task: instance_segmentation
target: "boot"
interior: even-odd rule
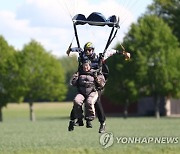
[[[92,126],[91,121],[87,120],[86,123],[86,127],[88,128],[92,128]]]
[[[72,121],[69,122],[68,131],[73,131],[74,129],[74,121],[70,120]]]
[[[84,126],[84,124],[82,119],[78,119],[76,123],[73,125],[78,126]]]
[[[106,124],[103,122],[104,123],[100,123],[99,133],[104,133],[105,132],[105,128]]]

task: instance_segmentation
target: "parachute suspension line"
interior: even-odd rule
[[[70,12],[65,6],[62,2],[64,0],[60,1],[62,0],[56,0],[59,6],[63,8],[68,15],[69,15],[72,21],[72,16]]]
[[[116,41],[120,44],[121,44],[120,42],[120,38],[119,40],[118,36],[116,36]]]
[[[135,6],[136,4],[137,6],[137,0],[134,0],[132,4],[132,0],[122,0],[121,2],[123,7],[126,8],[130,8],[128,9],[133,10],[131,8]],[[119,22],[120,26],[127,20],[129,15],[128,14],[127,12],[123,13],[123,10],[122,12],[120,8],[120,13],[121,11],[120,15],[125,18],[122,18],[122,20],[120,20],[120,24]],[[116,37],[117,41],[120,42],[117,36],[116,36],[117,32],[117,30],[114,36],[115,37]],[[112,38],[111,42],[109,43],[111,43],[114,38]]]
[[[121,48],[123,52],[126,52],[125,48],[116,36],[117,41],[118,41]]]
[[[74,40],[74,35],[73,38],[70,44],[72,45],[72,44]]]
[[[131,3],[131,5],[130,5],[130,1],[128,3],[126,3],[126,6],[128,8],[129,7],[130,10],[132,10],[132,9],[135,5],[137,5],[138,2],[137,2],[137,0],[135,0],[133,3]],[[127,20],[128,17],[127,15],[127,12],[124,14],[125,18],[120,22],[120,27]],[[124,46],[120,43],[120,41],[119,41],[118,37],[116,36],[117,41],[119,42],[120,46],[124,53],[125,52],[125,49]],[[124,7],[125,7],[125,3],[124,3]],[[122,1],[125,2],[124,0]],[[127,1],[126,2],[127,2]]]
[[[95,32],[94,29],[97,29],[95,27],[87,25],[87,30],[89,35],[90,33],[90,40],[88,41],[92,40],[90,41],[93,42],[94,45],[94,38],[98,37],[97,36],[96,30]]]
[[[65,7],[67,11],[66,11],[69,15],[72,21],[72,16],[68,6],[67,5],[66,0],[62,0],[63,1],[62,5],[63,3],[64,9]],[[61,1],[61,0],[60,0],[60,1]]]
[[[119,44],[122,50],[125,51],[125,49],[121,42],[119,40],[117,36],[116,37],[117,41]]]
[[[111,44],[111,43],[116,36],[116,35],[118,31],[118,29],[116,29],[116,30],[113,37],[111,39],[109,44]]]
[[[115,27],[113,25],[113,27],[110,34],[106,45],[104,50],[103,55],[104,55],[107,50],[107,49],[115,37],[119,28],[120,27],[116,27],[116,31],[114,32]],[[114,33],[114,34],[113,35],[113,33]]]
[[[117,28],[114,24],[113,26],[110,33],[107,43],[104,50],[103,55],[104,55],[108,48],[111,43],[116,36],[117,33],[119,28],[121,27],[118,25]],[[118,17],[118,21],[119,23],[119,19]],[[116,28],[116,30],[114,29]],[[114,31],[115,30],[115,33]],[[113,35],[113,33],[114,33],[114,34]]]
[[[75,2],[74,7],[75,5],[74,10],[74,14],[76,14],[78,9],[78,0],[75,0]]]
[[[65,5],[64,5],[67,10],[70,17],[73,23],[73,26],[75,35],[78,48],[80,48],[79,37],[78,39],[77,29],[75,24],[73,20],[73,18],[69,9],[69,6],[68,8],[66,1],[65,3],[66,0],[65,1],[63,0],[63,1]],[[73,39],[71,43],[70,42],[70,46],[71,46],[74,39],[74,36]],[[75,13],[75,8],[74,11]],[[75,5],[75,4],[74,3],[74,5]]]
[[[80,48],[80,44],[78,36],[77,29],[75,22],[74,23],[73,18],[69,9],[69,7],[68,7],[66,2],[64,2],[65,6],[68,11],[68,13],[73,23],[73,26],[76,40],[78,48]],[[73,3],[74,7],[73,13],[74,12],[75,14],[76,8],[75,8],[77,4],[78,7],[78,3],[77,0],[76,0],[74,4]],[[70,46],[71,46],[74,39],[74,36],[73,39],[71,43],[70,42]],[[65,1],[66,1],[67,0],[65,0]]]
[[[65,1],[65,5],[68,11],[71,18],[72,19],[73,18],[71,14],[70,10],[66,2],[66,0]]]
[[[107,26],[105,26],[105,33],[108,34],[109,32],[109,30]],[[109,38],[104,38],[103,41],[107,43],[108,39]]]
[[[88,24],[83,25],[86,27],[84,29],[85,31],[88,31],[86,32],[88,35],[90,35],[90,38],[91,38],[91,36],[94,36],[90,26]],[[88,38],[89,39],[89,38]],[[90,41],[90,40],[89,41]]]
[[[121,4],[123,8],[127,8],[130,2],[128,1],[130,0],[121,0],[121,3],[123,4]],[[125,17],[126,14],[128,14],[123,11],[124,10],[118,9],[120,10],[120,14],[122,17]],[[125,20],[123,18],[121,19]],[[133,0],[131,0],[131,1],[132,1]]]
[[[133,7],[137,5],[138,1],[139,0],[135,0],[132,4],[131,2],[131,6],[130,3],[128,3],[127,8],[129,8],[129,10],[132,10]],[[121,23],[119,24],[121,25],[126,21],[128,17],[127,14],[127,13],[124,15],[125,17]]]
[[[121,0],[123,1],[122,5],[124,8],[128,8],[128,7],[131,2],[129,2],[133,0]]]
[[[112,29],[109,37],[106,45],[103,53],[104,55],[106,51],[109,45],[110,45],[111,37],[114,31],[114,25]]]

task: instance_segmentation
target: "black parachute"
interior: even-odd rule
[[[120,28],[119,23],[119,18],[117,16],[113,15],[106,19],[105,16],[98,12],[95,12],[91,13],[86,19],[85,15],[81,14],[78,14],[76,15],[72,18],[74,30],[77,43],[77,44],[80,49],[80,44],[77,31],[77,25],[83,25],[88,24],[92,26],[106,26],[106,25],[110,27],[111,28],[112,28],[107,42],[104,50],[103,55],[104,55],[107,49],[115,37],[119,28]]]

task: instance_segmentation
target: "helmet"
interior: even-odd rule
[[[87,42],[84,46],[84,51],[87,49],[92,48],[90,49],[94,49],[95,48],[93,44],[91,42]]]

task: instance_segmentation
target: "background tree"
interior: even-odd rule
[[[120,55],[115,55],[113,56],[107,60],[107,64],[109,67],[110,73],[105,89],[105,94],[108,98],[114,102],[125,105],[124,106],[124,116],[126,119],[128,112],[128,107],[130,103],[135,102],[136,99],[137,101],[138,95],[137,89],[135,83],[133,66],[131,61],[125,61],[125,60],[124,56]],[[120,45],[117,45],[116,49],[118,50],[122,50],[121,49]]]
[[[156,107],[156,117],[159,117],[159,98],[162,96],[166,96],[172,94],[177,94],[178,89],[180,81],[179,82],[180,77],[177,65],[178,63],[178,42],[175,36],[173,35],[171,30],[167,24],[161,19],[156,16],[152,15],[145,15],[139,19],[137,24],[132,24],[130,31],[128,33],[124,39],[124,43],[128,50],[133,52],[132,55],[132,59],[134,70],[134,78],[139,82],[136,82],[137,86],[140,91],[141,96],[154,96]]]
[[[66,98],[67,101],[72,101],[75,96],[76,92],[76,88],[72,87],[69,83],[70,83],[70,79],[71,79],[73,74],[77,71],[78,67],[78,63],[77,56],[73,55],[75,56],[68,57],[66,55],[66,57],[64,56],[60,58],[60,61],[64,69],[66,77],[66,82],[68,89],[67,95]]]
[[[180,42],[180,27],[179,29],[180,25],[180,1],[178,0],[154,0],[152,4],[148,7],[148,11],[147,13],[153,14],[163,18],[162,19],[167,23],[168,23],[169,27],[173,30],[173,33],[178,39]]]
[[[29,44],[25,45],[21,53],[22,60],[21,63],[21,67],[23,74],[24,80],[23,78],[23,83],[25,88],[24,92],[25,100],[29,102],[30,110],[30,120],[34,121],[36,119],[35,118],[33,110],[33,102],[45,100],[48,101],[61,101],[65,99],[67,88],[65,84],[65,78],[64,71],[59,61],[54,57],[47,52],[44,48],[42,48],[44,47],[34,40],[32,40]]]
[[[19,101],[20,99],[20,95],[21,95],[19,90],[18,81],[19,74],[18,71],[19,71],[18,64],[16,58],[16,54],[17,54],[14,48],[7,43],[3,36],[0,36],[0,122],[4,121],[3,120],[3,117],[2,110],[7,104],[9,102]]]

